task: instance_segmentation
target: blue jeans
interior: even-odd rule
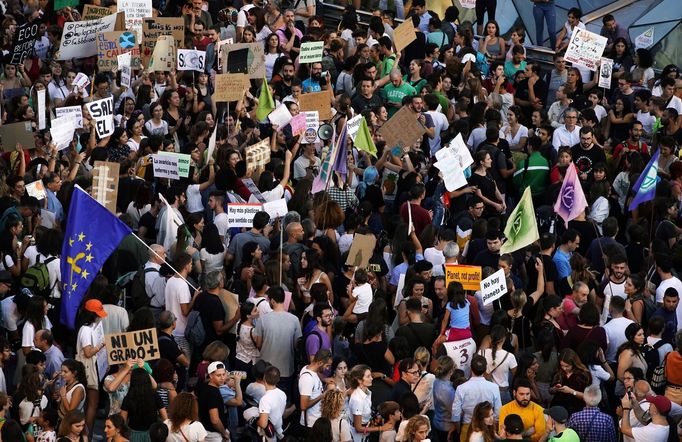
[[[536,45],[543,46],[544,21],[546,21],[550,44],[550,48],[553,49],[556,47],[556,11],[554,2],[546,3],[538,3],[540,2],[534,4],[533,9],[533,13],[536,30]]]

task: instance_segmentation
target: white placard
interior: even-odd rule
[[[480,285],[481,289],[483,304],[487,305],[498,299],[507,293],[506,277],[502,268],[489,277],[481,281]]]
[[[446,342],[442,344],[446,350],[446,354],[454,361],[456,368],[463,370],[466,377],[469,377],[471,370],[471,358],[475,355],[477,348],[475,341],[471,338],[457,341]]]
[[[97,362],[99,381],[101,382],[105,377],[108,370],[108,354],[107,349],[104,347],[97,352]],[[104,344],[104,333],[103,326],[100,321],[94,329],[93,338],[93,343],[95,347]]]
[[[71,22],[64,23],[60,48],[59,53],[59,60],[70,60],[75,58],[79,59],[94,56],[98,54],[97,35],[100,33],[115,31],[117,14],[113,14],[94,20]]]
[[[102,138],[112,135],[115,129],[114,120],[114,115],[113,96],[103,99],[84,104],[91,116],[96,122],[97,135]]]
[[[176,66],[178,71],[186,71],[191,70],[203,72],[205,69],[205,64],[206,52],[192,49],[177,49],[177,62]]]
[[[405,283],[405,279],[406,275],[407,274],[403,273],[401,274],[400,274],[396,292],[394,304],[394,310],[395,308],[396,310],[400,303],[403,299],[403,291]]]
[[[65,107],[55,108],[56,117],[60,117],[69,116],[73,115],[77,129],[82,129],[83,127],[82,120],[83,122],[82,109],[80,106],[69,106]]]
[[[82,89],[85,89],[90,84],[90,80],[88,76],[85,74],[81,72],[79,72],[76,76],[76,77],[73,81],[73,85]]]
[[[46,96],[46,89],[42,89],[37,91],[38,111],[38,129],[43,131],[46,127],[46,108],[45,104]]]
[[[222,73],[223,69],[222,63],[223,57],[221,51],[221,47],[224,45],[229,44],[229,45],[233,44],[233,39],[231,38],[226,38],[228,39],[220,40],[217,45],[218,51],[218,59],[217,57],[218,62],[217,71]]]
[[[206,163],[205,163],[207,166],[212,157],[216,146],[217,133],[217,129],[218,125],[216,124],[212,133],[209,139],[209,142],[207,152]]]
[[[138,36],[138,41],[142,41],[143,36],[142,31],[143,18],[152,17],[152,0],[117,0],[118,12],[125,12],[125,26],[127,30],[134,30]]]
[[[302,144],[312,144],[321,141],[317,135],[319,128],[319,111],[305,111],[306,119],[306,130],[302,135],[300,139]]]
[[[607,38],[583,29],[575,28],[567,49],[564,59],[576,65],[582,66],[592,71],[596,71],[600,60],[602,56],[607,43]]]
[[[253,226],[253,219],[256,213],[262,211],[262,204],[244,203],[232,203],[227,205],[228,225],[230,228],[249,227],[249,228]]]
[[[447,156],[433,165],[440,170],[443,178],[446,189],[451,192],[467,185],[468,183],[464,175],[463,169],[460,167],[459,157],[455,155]]]
[[[354,143],[355,141],[355,137],[359,131],[360,127],[363,117],[360,113],[354,117],[348,120],[346,125],[348,134],[351,138]]]
[[[124,86],[130,89],[131,84],[132,68],[131,70],[132,57],[130,52],[117,55],[117,66],[120,73],[121,82],[121,86]]]
[[[298,62],[302,64],[307,63],[321,62],[323,57],[324,46],[324,42],[320,41],[315,41],[311,42],[306,42],[301,44],[299,53]]]
[[[281,199],[269,202],[264,203],[262,210],[268,213],[271,219],[273,219],[285,216],[288,212],[288,208],[285,197]]]
[[[459,1],[463,8],[468,9],[475,9],[476,4],[476,0],[459,0]]]
[[[641,34],[636,37],[634,42],[635,44],[635,48],[637,49],[641,48],[645,49],[650,47],[654,42],[654,27],[652,26],[645,31]]]
[[[38,180],[25,185],[25,189],[28,195],[35,198],[39,200],[46,198],[46,192],[42,180]]]
[[[614,61],[608,58],[601,58],[601,62],[599,72],[599,79],[598,86],[609,89],[611,88],[612,76],[613,65]]]
[[[50,130],[53,142],[54,142],[58,150],[62,150],[68,148],[73,139],[75,128],[76,130],[76,119],[75,114],[67,114],[67,115],[55,118],[51,122],[51,128]]]
[[[279,106],[268,115],[268,118],[273,125],[277,125],[280,130],[289,123],[292,118],[292,116],[285,104],[282,104]]]
[[[179,180],[180,176],[177,157],[165,155],[152,155],[153,167],[153,173],[155,178],[163,178],[175,180]]]

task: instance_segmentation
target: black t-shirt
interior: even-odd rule
[[[373,205],[371,206],[377,210],[385,205],[384,197],[381,190],[379,186],[375,184],[367,186],[365,193],[361,201],[368,201]]]
[[[416,349],[422,346],[428,348],[432,346],[437,334],[436,328],[433,324],[425,323],[410,323],[398,328],[395,335],[405,337],[408,342],[410,350],[410,354],[413,354]]]
[[[154,393],[155,408],[150,410],[139,404],[135,404],[128,393],[121,405],[121,410],[128,411],[128,425],[132,430],[139,431],[147,431],[153,423],[157,422],[159,418],[158,411],[159,410],[164,408],[163,402],[157,393]]]
[[[373,342],[365,344],[364,343],[359,346],[358,361],[359,363],[368,365],[372,370],[374,372],[380,372],[385,373],[388,375],[392,374],[390,371],[389,366],[384,357],[386,351],[388,347],[386,341],[381,341],[377,342]]]
[[[166,359],[174,363],[182,353],[177,344],[172,337],[163,332],[159,332],[158,337],[158,341],[161,359]]]
[[[156,217],[149,211],[140,217],[139,224],[138,222],[139,227],[146,227],[146,232],[143,239],[152,239],[156,241],[157,234],[156,225]]]
[[[606,163],[606,159],[604,151],[602,147],[595,144],[591,149],[587,150],[582,148],[581,144],[577,144],[571,147],[572,157],[579,173],[591,174],[593,166],[597,163]]]
[[[197,297],[194,304],[194,309],[199,312],[206,334],[205,345],[219,338],[218,337],[213,326],[213,321],[224,321],[224,319],[226,314],[222,303],[217,296],[206,292],[201,292]]]
[[[488,266],[494,268],[492,269],[498,268],[500,255],[499,253],[494,253],[487,249],[480,252],[474,257],[473,264],[479,266],[484,267]]]
[[[219,432],[211,423],[209,410],[217,409],[220,420],[226,428],[227,426],[227,417],[224,404],[219,389],[207,383],[200,383],[197,387],[196,393],[199,406],[199,419],[208,433],[209,432]]]
[[[557,279],[557,271],[556,266],[551,256],[543,255],[542,254],[537,256],[542,260],[544,270],[545,282],[553,282],[556,289]],[[527,293],[529,294],[534,292],[537,288],[537,283],[538,273],[536,269],[534,260],[528,260],[526,264],[526,268],[528,276],[528,284]]]
[[[412,387],[408,383],[401,379],[395,384],[393,391],[392,398],[393,401],[400,402],[401,398],[406,394],[412,392]]]

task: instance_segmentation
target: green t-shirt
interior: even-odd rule
[[[577,433],[571,428],[567,428],[562,432],[555,436],[550,438],[548,442],[580,442],[580,439]]]
[[[394,65],[396,59],[396,55],[392,55],[385,57],[380,63],[379,69],[380,73],[379,79],[380,78],[382,78],[390,73]]]
[[[416,91],[412,86],[407,83],[403,82],[400,86],[396,88],[392,83],[388,83],[383,89],[386,100],[389,103],[396,103],[400,104],[405,96],[416,95]],[[401,107],[387,106],[389,117],[393,116],[397,111]]]

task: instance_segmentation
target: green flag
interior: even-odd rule
[[[525,247],[539,239],[539,234],[532,199],[530,185],[525,190],[517,206],[512,212],[509,218],[504,232],[507,240],[502,246],[500,250],[500,254],[510,253]]]
[[[269,89],[268,84],[266,79],[264,78],[259,97],[259,102],[256,111],[256,116],[259,121],[264,120],[275,108],[275,104],[272,96]]]
[[[376,158],[377,149],[373,141],[373,139],[367,124],[366,119],[362,116],[359,129],[355,137],[354,146],[358,149],[366,152]]]

